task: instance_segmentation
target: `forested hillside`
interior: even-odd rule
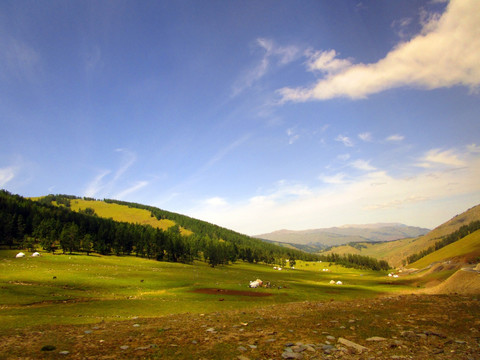
[[[212,266],[231,263],[241,260],[253,263],[279,264],[284,265],[287,259],[292,266],[296,260],[320,260],[340,263],[346,266],[379,270],[389,268],[388,263],[364,256],[353,255],[343,256],[321,256],[279,246],[232,231],[210,223],[149,206],[107,199],[103,201],[86,198],[81,199],[84,204],[102,203],[122,205],[125,209],[142,209],[150,212],[150,217],[160,221],[161,225],[151,221],[141,224],[137,222],[118,221],[98,216],[95,211],[95,206],[72,210],[72,202],[81,198],[64,195],[50,195],[32,200],[1,190],[0,195],[0,246],[12,248],[21,248],[33,251],[40,247],[49,252],[61,251],[65,253],[82,252],[87,254],[94,252],[105,255],[131,255],[164,261],[179,262],[206,261]],[[164,226],[167,219],[169,226]]]
[[[135,204],[117,202],[127,206],[147,208],[159,218],[173,217],[176,224],[165,230],[146,225],[115,221],[97,216],[92,208],[88,208],[76,213],[70,209],[70,203],[74,196],[52,195],[34,201],[0,190],[0,245],[34,250],[39,247],[52,252],[59,249],[65,253],[77,252],[122,255],[130,255],[175,262],[190,262],[196,259],[205,260],[213,266],[233,262],[240,259],[250,262],[276,263],[285,259],[296,259],[311,260],[317,258],[313,255],[269,244],[217,226],[157,209]],[[179,225],[192,229],[193,233],[187,236],[181,234]]]

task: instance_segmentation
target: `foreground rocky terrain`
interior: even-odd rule
[[[25,330],[19,329],[0,337],[0,359],[148,359],[152,358],[191,359],[445,359],[480,359],[480,303],[478,297],[453,295],[411,295],[389,297],[342,302],[334,301],[314,303],[308,302],[272,306],[268,308],[205,314],[183,314],[152,319],[134,318],[128,321],[72,326],[45,327]],[[212,301],[228,301],[228,297],[220,298],[212,295]]]

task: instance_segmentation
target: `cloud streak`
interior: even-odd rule
[[[244,73],[235,83],[233,87],[233,96],[236,96],[251,86],[265,76],[272,66],[283,66],[291,62],[297,58],[300,50],[294,46],[285,46],[285,47],[276,45],[272,40],[264,38],[258,38],[255,43],[256,47],[261,48],[264,52],[262,57],[256,66],[244,72]]]
[[[87,197],[110,196],[113,190],[122,186],[121,183],[124,175],[128,170],[136,161],[136,154],[126,149],[119,148],[114,151],[121,154],[123,154],[120,165],[116,171],[112,172],[112,170],[106,169],[100,170],[93,180],[88,184],[84,193]],[[132,185],[122,190],[118,191],[114,197],[118,199],[124,198],[128,195],[141,189],[148,185],[148,181],[143,180],[136,182]]]
[[[293,101],[302,102],[313,100],[326,100],[339,97],[345,97],[353,99],[361,99],[386,90],[407,86],[425,89],[432,89],[456,86],[466,86],[472,91],[477,90],[480,83],[480,17],[480,2],[476,0],[452,0],[448,5],[445,12],[440,16],[430,16],[425,19],[422,32],[409,41],[398,44],[382,59],[375,63],[365,64],[353,64],[349,59],[339,59],[334,50],[313,53],[307,65],[308,70],[322,72],[326,75],[310,88],[283,88],[278,91],[281,97],[281,102]]]
[[[7,167],[3,168],[0,168],[0,187],[3,187],[12,180],[15,176],[15,169],[12,167]]]

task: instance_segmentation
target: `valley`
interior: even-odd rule
[[[54,198],[28,200],[3,194],[3,234],[19,234],[19,229],[5,227],[5,219],[13,219],[24,232],[27,244],[10,235],[0,250],[0,359],[52,359],[60,357],[76,359],[236,358],[240,360],[276,358],[292,359],[365,358],[387,359],[418,358],[475,359],[480,345],[479,299],[480,293],[480,236],[475,224],[479,217],[478,206],[470,209],[428,233],[419,237],[372,243],[350,243],[316,254],[264,242],[186,217],[137,204],[59,196]],[[95,246],[86,251],[74,242],[67,247],[61,242],[72,223],[91,232],[92,239],[99,240],[98,225],[108,241],[102,252],[95,251]],[[148,242],[139,242],[143,229],[156,233],[163,242],[157,244],[156,256],[148,256]],[[38,214],[55,219],[57,239],[36,230],[39,225]],[[448,237],[453,241],[409,264],[404,260]],[[226,260],[212,263],[209,250],[236,249]],[[49,251],[44,251],[42,235],[51,239]],[[128,239],[127,246],[115,252],[119,239]],[[259,278],[263,286],[252,288],[248,284]],[[377,268],[380,260],[396,267]],[[171,248],[171,241],[177,241],[185,247]],[[118,229],[130,229],[130,235],[121,235]],[[9,212],[16,204],[22,205],[15,212]],[[187,248],[191,257],[180,256]],[[40,251],[40,256],[32,257],[33,251]],[[16,257],[20,248],[25,257]],[[171,255],[171,251],[178,251],[176,258]],[[85,233],[75,238],[80,242]],[[106,223],[111,235],[104,231]]]

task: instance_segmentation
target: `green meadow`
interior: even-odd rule
[[[0,255],[0,333],[13,328],[22,328],[46,324],[75,324],[128,319],[136,317],[153,317],[181,313],[206,313],[234,309],[242,309],[289,302],[343,300],[376,296],[411,289],[405,285],[394,285],[384,272],[349,269],[326,263],[313,263],[297,262],[295,269],[274,270],[272,266],[239,262],[235,264],[213,268],[202,262],[187,264],[161,262],[128,256],[124,257],[91,255],[57,255],[47,254],[34,258],[28,252],[25,258],[14,258],[17,251],[1,250]],[[231,295],[221,291],[213,294],[198,293],[194,290],[205,289],[248,291],[252,293]],[[258,278],[271,283],[271,288],[249,289],[248,282]],[[330,285],[331,280],[341,280],[344,285]],[[270,296],[250,296],[261,294]],[[329,271],[322,271],[326,267]]]

